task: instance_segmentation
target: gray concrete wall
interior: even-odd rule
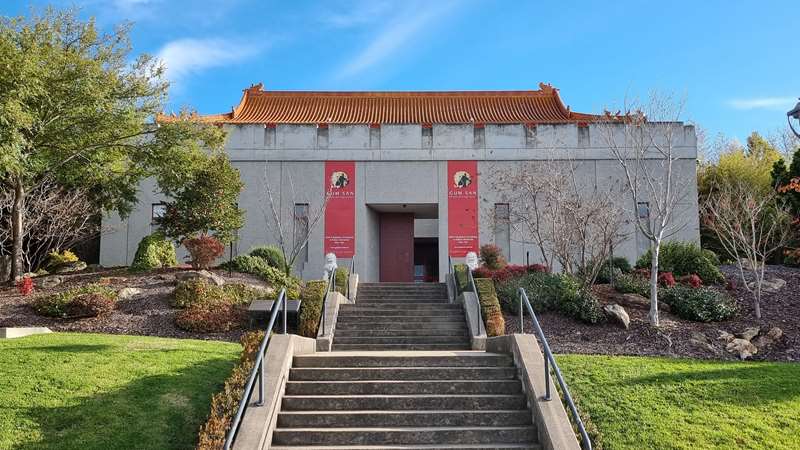
[[[602,186],[621,181],[622,173],[598,126],[590,125],[579,138],[579,129],[575,124],[541,125],[532,130],[520,124],[500,125],[488,124],[481,130],[469,125],[434,125],[426,141],[421,125],[383,125],[377,130],[365,125],[333,125],[321,130],[315,125],[279,125],[271,130],[262,125],[225,125],[228,134],[226,149],[233,163],[240,171],[245,187],[239,203],[246,212],[246,222],[239,234],[238,252],[244,253],[254,246],[277,242],[264,184],[269,180],[284,223],[291,224],[294,203],[308,203],[312,214],[321,207],[324,194],[324,160],[356,160],[356,267],[362,282],[378,281],[379,216],[370,204],[438,204],[438,220],[424,226],[426,236],[438,228],[440,269],[441,277],[447,272],[447,160],[479,160],[480,243],[490,243],[495,239],[491,222],[494,204],[503,200],[485,177],[492,167],[514,167],[522,163],[535,164],[556,161],[574,165],[584,186]],[[101,264],[110,266],[130,264],[139,241],[150,232],[150,204],[163,200],[152,181],[147,179],[140,188],[139,204],[126,221],[114,216],[106,218],[103,224],[113,229],[101,238]],[[696,187],[696,140],[694,127],[674,123],[676,153],[682,158],[677,162],[678,174],[686,182],[687,194],[677,217],[685,224],[673,239],[699,241]],[[321,278],[325,259],[322,250],[324,225],[321,221],[311,235],[308,264],[296,264],[296,270],[305,279]],[[528,251],[532,263],[541,260],[537,249],[512,233],[509,261],[523,264]],[[630,238],[614,252],[633,260],[647,248],[647,242],[630,225]],[[629,211],[633,206],[626,196],[619,200]],[[620,145],[626,142],[621,131],[613,136]]]

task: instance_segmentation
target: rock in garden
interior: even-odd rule
[[[167,281],[175,281],[175,276],[171,274],[160,274],[156,277],[158,280]]]
[[[127,287],[120,290],[117,295],[118,300],[128,300],[142,293],[142,289],[131,287]]]
[[[736,354],[742,360],[752,357],[758,351],[757,347],[748,340],[742,339],[734,339],[726,345],[726,349],[729,353]]]
[[[67,263],[61,265],[56,269],[55,268],[55,273],[61,274],[62,273],[69,273],[81,271],[87,269],[87,264],[82,261],[77,261],[73,262]]]
[[[699,332],[693,332],[689,341],[693,344],[698,347],[709,351],[715,354],[719,354],[720,351],[721,350],[714,346],[713,341],[704,334]]]
[[[638,294],[628,293],[619,297],[619,301],[625,306],[642,310],[649,311],[650,307],[650,299],[642,296]],[[671,308],[664,303],[659,301],[658,305],[659,311],[666,312],[671,312]]]
[[[741,339],[744,339],[750,341],[760,333],[760,327],[747,327],[743,332],[738,335]]]
[[[206,270],[200,270],[198,271],[193,271],[179,272],[175,274],[176,280],[183,281],[199,278],[205,279],[205,280],[218,286],[221,286],[225,284],[225,279],[213,273]]]
[[[628,314],[623,307],[617,304],[609,304],[604,306],[604,310],[606,314],[613,318],[618,322],[626,329],[628,329],[630,325],[630,319]]]
[[[109,285],[122,284],[127,282],[127,278],[123,277],[101,277],[99,281],[98,282],[99,284],[108,286]]]
[[[786,281],[782,279],[778,278],[774,278],[767,280],[762,281],[762,289],[766,292],[773,293],[777,292],[781,289],[786,286]]]
[[[59,285],[63,282],[63,278],[59,276],[49,276],[44,278],[39,282],[39,286],[44,289],[50,289],[55,287]]]
[[[719,330],[719,340],[725,341],[725,342],[729,343],[735,339],[734,335],[723,330]]]
[[[783,335],[783,330],[777,327],[773,327],[766,333],[768,334],[758,337],[755,343],[756,347],[761,348],[767,347],[772,345],[781,339]]]

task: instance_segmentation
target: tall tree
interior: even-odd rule
[[[86,190],[91,201],[99,210],[119,212],[123,216],[130,212],[135,201],[138,183],[145,176],[155,176],[161,185],[174,187],[185,181],[206,157],[203,148],[221,148],[225,134],[218,128],[191,120],[175,120],[158,127],[152,120],[163,108],[168,88],[162,63],[147,55],[132,58],[129,37],[130,25],[120,25],[111,33],[99,32],[93,20],[81,21],[73,10],[60,11],[50,8],[41,13],[33,12],[30,17],[0,18],[0,177],[2,187],[13,192],[12,217],[12,278],[23,272],[23,237],[25,233],[25,206],[28,192],[49,181],[69,189],[78,188]]]

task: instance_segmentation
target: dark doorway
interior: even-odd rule
[[[414,278],[416,282],[438,282],[439,278],[438,253],[438,238],[414,238]]]
[[[414,282],[414,213],[380,213],[380,282]]]

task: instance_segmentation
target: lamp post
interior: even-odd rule
[[[798,102],[793,109],[787,112],[787,118],[790,127],[792,131],[796,136],[800,138],[800,102]],[[793,124],[793,120],[798,123],[798,127],[796,130]]]

